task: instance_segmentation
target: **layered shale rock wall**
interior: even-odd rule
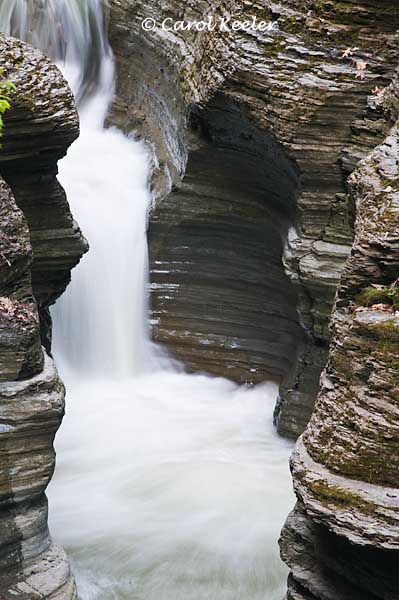
[[[3,147],[0,157],[0,173],[11,187],[18,205],[24,213],[28,223],[35,259],[32,266],[32,283],[40,314],[43,344],[49,352],[51,343],[51,322],[47,308],[63,293],[70,280],[70,272],[88,247],[69,210],[64,191],[57,180],[57,161],[66,154],[66,149],[78,135],[79,127],[77,115],[73,107],[73,98],[68,86],[60,76],[58,69],[40,53],[19,42],[11,44],[2,36],[1,43],[0,67],[4,68],[17,87],[18,93],[13,102],[13,109],[7,113],[7,124],[2,141]]]
[[[0,476],[0,596],[5,600],[16,598],[30,600],[71,600],[76,598],[76,589],[64,552],[52,542],[47,525],[47,502],[45,490],[53,474],[55,458],[53,440],[64,413],[64,388],[51,359],[41,345],[49,342],[48,306],[62,293],[69,280],[70,270],[79,260],[87,245],[71,215],[62,189],[56,179],[58,161],[78,134],[78,122],[72,96],[58,69],[42,54],[22,42],[0,35],[0,67],[18,89],[12,96],[12,109],[7,113],[0,157]]]
[[[118,61],[119,85],[112,120],[128,131],[138,132],[155,145],[157,157],[153,177],[154,203],[149,226],[153,335],[190,368],[228,376],[237,381],[257,382],[271,376],[281,381],[281,398],[275,415],[280,432],[294,437],[303,431],[313,409],[321,370],[326,363],[329,339],[328,326],[336,288],[353,239],[353,211],[344,180],[358,162],[385,137],[388,128],[379,108],[379,96],[370,99],[371,89],[384,87],[390,82],[397,60],[399,11],[393,0],[345,2],[317,1],[204,2],[110,0],[110,39]],[[195,31],[165,32],[160,26],[150,33],[142,31],[141,20],[150,17],[160,25],[163,19],[195,21],[211,15],[215,18],[230,15],[242,21],[252,16],[275,23],[269,32]],[[354,54],[343,58],[344,49],[356,47]],[[361,70],[354,62],[366,65]]]
[[[292,457],[292,469],[298,504],[286,523],[281,540],[282,556],[291,569],[288,598],[294,600],[393,600],[399,598],[399,485],[398,481],[399,435],[399,121],[396,121],[384,141],[356,168],[349,180],[350,195],[355,206],[356,214],[354,244],[342,276],[332,320],[332,340],[328,363],[321,379],[321,389],[313,416]],[[393,121],[399,117],[399,82],[397,78],[384,95],[384,106]]]

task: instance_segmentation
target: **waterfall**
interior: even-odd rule
[[[147,186],[149,163],[145,144],[127,138],[115,129],[102,127],[114,90],[114,63],[105,32],[102,4],[99,0],[1,0],[0,29],[30,41],[51,55],[63,70],[80,102],[81,134],[59,166],[61,180],[74,213],[92,248],[72,274],[72,283],[54,309],[54,354],[67,388],[67,414],[57,440],[57,470],[49,489],[51,533],[65,546],[73,563],[81,600],[283,600],[287,570],[279,560],[277,540],[284,519],[293,504],[287,461],[292,445],[275,435],[272,418],[277,386],[269,382],[251,389],[217,378],[176,372],[171,363],[160,368],[148,334],[146,298],[147,278],[146,220],[149,201]]]
[[[105,31],[102,0],[3,0],[0,9],[0,24],[6,23],[4,31],[26,40],[48,53],[60,67],[79,101],[81,129],[79,141],[69,151],[68,159],[60,163],[59,179],[66,187],[72,211],[89,240],[91,251],[74,274],[72,284],[53,312],[55,322],[53,348],[62,371],[71,370],[86,376],[106,373],[112,378],[119,378],[143,371],[153,364],[145,321],[146,305],[144,292],[147,278],[146,214],[149,200],[147,188],[148,162],[144,144],[133,143],[114,128],[104,130],[103,124],[114,93],[115,72],[112,54]]]
[[[39,48],[64,67],[65,72],[78,101],[95,92],[98,86],[104,87],[109,81],[110,65],[112,61],[112,53],[105,33],[102,0],[0,0],[0,27],[3,32],[24,40]]]

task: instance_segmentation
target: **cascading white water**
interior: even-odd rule
[[[102,0],[0,0],[0,28],[3,32],[24,40],[41,49],[57,61],[62,61],[67,77],[78,100],[95,91],[98,84],[104,85],[107,80],[106,73],[112,64],[112,55],[107,38],[104,34],[104,27],[102,7]]]
[[[67,159],[60,163],[60,178],[70,198],[72,210],[89,239],[90,251],[75,273],[68,292],[60,299],[53,314],[55,322],[54,351],[60,367],[83,377],[105,375],[111,379],[126,377],[144,372],[154,362],[148,341],[144,316],[146,312],[145,291],[147,276],[146,216],[149,198],[147,189],[148,159],[144,145],[130,141],[115,129],[103,130],[102,125],[105,115],[104,93],[88,101],[81,113],[81,136],[71,148]],[[108,84],[107,99],[113,93]]]
[[[171,365],[160,368],[148,335],[146,308],[147,252],[145,229],[149,197],[147,182],[149,166],[145,145],[128,139],[114,129],[102,128],[107,108],[112,97],[114,72],[111,53],[104,33],[101,0],[1,0],[0,28],[29,39],[57,59],[79,97],[86,97],[81,109],[81,135],[60,165],[60,178],[66,190],[73,212],[89,240],[92,249],[73,274],[72,283],[54,311],[54,353],[67,387],[67,415],[57,439],[58,467],[49,491],[52,535],[65,546],[72,558],[82,600],[283,600],[286,571],[279,558],[277,540],[284,519],[292,505],[288,461],[291,445],[275,435],[271,418],[277,390],[272,382],[250,389],[219,379],[176,372]],[[91,36],[96,35],[95,54],[91,53]]]

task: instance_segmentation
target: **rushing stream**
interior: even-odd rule
[[[80,100],[81,135],[60,164],[60,179],[65,188],[74,215],[90,242],[91,249],[73,273],[72,283],[54,309],[54,354],[67,388],[67,413],[56,442],[58,460],[55,477],[49,488],[51,527],[54,538],[66,548],[73,563],[81,600],[283,600],[287,571],[280,560],[277,542],[281,526],[293,503],[287,462],[291,445],[277,436],[271,424],[277,389],[271,382],[251,389],[220,379],[182,373],[150,343],[147,314],[147,259],[146,222],[149,199],[147,185],[149,166],[146,146],[102,125],[114,90],[114,64],[103,26],[101,0],[1,0],[0,28],[32,42],[55,57]]]

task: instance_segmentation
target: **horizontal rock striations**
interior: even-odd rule
[[[173,354],[194,370],[201,369],[239,381],[259,382],[271,377],[280,379],[293,368],[296,346],[301,333],[296,314],[296,294],[284,272],[281,260],[284,241],[295,214],[298,173],[295,165],[287,157],[272,135],[257,131],[234,102],[227,106],[225,98],[216,96],[206,109],[190,116],[201,141],[190,153],[183,181],[152,213],[149,235],[151,270],[152,313],[155,340],[166,344]],[[281,174],[284,183],[277,187],[276,180]]]
[[[54,437],[64,414],[64,388],[52,361],[42,348],[42,341],[49,343],[49,325],[45,322],[40,323],[38,305],[42,319],[46,317],[48,306],[62,293],[69,280],[71,270],[88,246],[72,218],[62,189],[56,180],[57,162],[78,134],[78,122],[71,94],[59,71],[43,54],[16,40],[0,35],[0,65],[6,76],[15,83],[17,91],[12,95],[12,109],[6,113],[3,144],[0,153],[0,201],[0,566],[0,597],[5,600],[77,600],[76,589],[64,551],[52,543],[47,524],[47,502],[45,490],[52,476],[55,462]]]
[[[385,139],[356,169],[349,179],[350,194],[356,210],[354,245],[342,276],[332,320],[332,340],[328,363],[321,379],[321,389],[312,418],[293,455],[291,465],[298,502],[284,529],[281,540],[282,556],[291,569],[288,598],[325,600],[353,598],[395,600],[399,593],[399,498],[398,467],[399,421],[399,184],[399,120],[393,126]],[[398,79],[385,93],[384,104],[393,119],[398,117]]]
[[[32,252],[29,235],[29,231],[24,218],[17,206],[10,190],[4,181],[0,178],[0,193],[1,197],[0,214],[1,229],[0,234],[0,277],[1,285],[0,308],[1,313],[0,360],[0,381],[17,380],[37,374],[43,368],[43,354],[38,333],[36,304],[32,294],[30,269],[32,260]]]
[[[320,373],[326,362],[329,338],[328,325],[336,288],[353,239],[353,210],[346,194],[345,180],[358,161],[382,140],[388,128],[379,108],[379,89],[389,84],[396,62],[399,15],[395,2],[373,3],[366,1],[333,3],[328,0],[298,3],[291,0],[255,2],[181,2],[169,0],[165,3],[112,0],[110,17],[111,39],[119,69],[118,95],[112,120],[129,131],[135,131],[149,139],[158,149],[153,181],[155,203],[149,222],[153,335],[191,368],[225,375],[239,381],[258,381],[269,374],[282,381],[281,396],[276,416],[280,432],[294,437],[303,431],[314,405]],[[164,32],[160,27],[144,33],[140,24],[144,18],[198,21],[209,15],[235,17],[241,20],[253,16],[275,23],[269,32],[195,31]],[[376,96],[367,101],[374,88]]]
[[[6,600],[17,598],[33,600],[45,598],[68,600],[76,598],[74,583],[63,551],[52,543],[47,526],[47,504],[45,490],[54,470],[55,455],[53,447],[54,436],[60,424],[64,411],[64,390],[51,359],[42,352],[38,311],[32,291],[30,272],[32,257],[28,226],[7,185],[0,179],[0,408],[0,596]]]
[[[12,108],[7,114],[0,156],[0,173],[12,189],[17,204],[23,211],[29,227],[34,256],[32,275],[34,293],[38,303],[42,326],[42,341],[49,352],[51,343],[51,323],[47,309],[63,292],[70,280],[70,271],[78,262],[88,246],[70,212],[64,191],[57,180],[57,161],[65,155],[68,147],[76,138],[79,132],[78,118],[70,89],[57,68],[43,54],[24,43],[0,34],[0,68],[4,69],[5,74],[18,88],[12,100]]]

